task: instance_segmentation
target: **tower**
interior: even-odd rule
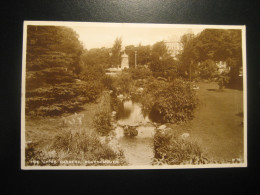
[[[128,69],[129,67],[129,61],[128,56],[124,51],[124,53],[121,57],[121,69],[126,69],[124,68]]]

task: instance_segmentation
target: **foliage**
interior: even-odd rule
[[[195,45],[195,50],[196,48],[198,54],[197,59],[197,61],[204,61],[208,59],[211,59],[215,61],[224,61],[231,57],[232,58],[241,58],[242,56],[242,52],[241,48],[242,44],[241,39],[241,30],[235,30],[213,29],[205,29],[197,36],[195,40],[196,44]]]
[[[77,73],[79,72],[79,58],[82,52],[83,47],[78,39],[78,35],[71,29],[67,27],[59,26],[37,26],[29,25],[27,28],[27,48],[26,65],[27,71],[40,70],[44,70],[42,69],[49,68],[62,67]]]
[[[39,116],[48,116],[59,115],[66,112],[74,112],[79,111],[84,103],[91,102],[97,99],[102,90],[103,85],[97,81],[89,82],[82,82],[75,83],[63,83],[61,84],[43,88],[37,88],[33,90],[27,91],[26,96],[26,114],[30,115]]]
[[[80,74],[79,73],[79,78],[85,81],[91,82],[96,81],[101,81],[104,76],[105,76],[105,72],[101,65],[97,65],[93,66],[84,66],[84,67]]]
[[[112,90],[113,88],[113,83],[114,81],[112,77],[108,75],[105,75],[103,76],[101,81],[105,88],[109,90]]]
[[[111,113],[106,111],[103,111],[99,112],[95,115],[93,120],[95,129],[102,135],[104,136],[109,134],[108,133],[112,130],[111,117]]]
[[[52,152],[48,152],[40,150],[37,147],[38,144],[36,143],[31,143],[27,145],[25,149],[25,165],[28,166],[36,165],[39,166],[50,166],[59,165],[58,161],[57,163],[58,158],[55,156],[54,156]]]
[[[105,76],[104,67],[108,66],[109,52],[107,48],[95,49],[83,52],[83,48],[78,39],[78,35],[71,29],[66,27],[48,26],[28,26],[27,38],[26,79],[26,114],[30,115],[47,116],[59,115],[65,112],[74,112],[79,111],[84,103],[95,101],[103,89],[102,78]]]
[[[119,66],[121,61],[121,51],[122,43],[122,39],[121,37],[117,37],[114,42],[114,44],[111,51],[112,51],[111,62],[112,60],[112,65],[115,66]]]
[[[195,107],[196,108],[198,101],[196,94],[191,88],[190,84],[177,79],[171,82],[159,81],[155,79],[151,79],[145,88],[143,95],[141,100],[143,105],[144,111],[150,113],[150,117],[154,120],[158,122],[180,123],[192,118]]]
[[[183,76],[187,76],[189,75],[192,79],[196,73],[196,72],[200,71],[201,66],[198,66],[199,63],[204,65],[208,64],[209,60],[213,62],[221,61],[225,61],[230,68],[231,68],[229,77],[231,77],[229,81],[231,85],[238,82],[238,74],[239,70],[242,66],[242,43],[241,30],[229,29],[206,29],[196,36],[189,34],[183,35],[181,39],[181,43],[183,48],[182,52],[179,56],[180,69],[180,74]],[[208,66],[203,66],[203,74],[200,75],[203,77],[209,77],[208,73],[212,71],[213,65]]]
[[[137,67],[139,68],[131,68],[127,71],[131,74],[132,79],[136,80],[139,79],[145,79],[151,76],[152,76],[152,72],[147,68],[141,67]]]
[[[150,60],[151,53],[151,49],[150,45],[144,46],[140,44],[136,47],[132,45],[129,45],[125,47],[125,51],[126,53],[129,57],[129,66],[131,67],[135,67],[135,51],[136,53],[136,61],[137,65],[141,65],[141,66],[150,64],[151,58]]]
[[[27,147],[25,152],[26,156],[26,165],[30,165],[47,166],[45,165],[55,166],[64,165],[60,162],[71,160],[81,162],[75,164],[71,163],[68,165],[93,165],[91,164],[86,164],[85,161],[92,161],[90,162],[100,161],[101,162],[105,160],[113,161],[117,161],[117,164],[110,164],[113,165],[123,165],[125,162],[123,153],[121,152],[118,153],[113,151],[108,145],[99,141],[97,134],[93,131],[85,129],[81,129],[81,131],[77,131],[73,134],[72,131],[62,129],[64,130],[56,136],[51,144],[46,148],[42,150],[37,149],[36,144],[31,144]],[[108,164],[101,164],[99,165],[110,165]],[[38,164],[34,164],[34,162],[38,162]]]
[[[229,78],[228,79],[229,82],[227,82],[224,84],[226,85],[224,86],[238,89],[242,89],[243,87],[243,83],[242,79],[239,75],[239,73],[242,68],[242,59],[240,58],[228,58],[227,61],[227,63],[231,70],[225,75]]]
[[[196,63],[194,63],[194,62],[196,58],[195,44],[194,35],[192,34],[184,34],[181,39],[182,51],[180,55],[179,56],[179,64],[180,62],[179,69],[179,73],[183,76],[185,77],[189,75],[191,79],[192,75],[192,71],[194,71],[196,67]]]
[[[90,67],[94,68],[92,67],[101,66],[103,70],[104,69],[108,68],[111,64],[110,54],[111,50],[111,49],[103,47],[101,48],[96,48],[88,50],[84,50],[84,51],[81,57],[81,62],[84,70],[85,69]]]
[[[176,64],[174,60],[170,55],[164,41],[160,41],[151,46],[147,45],[148,46],[142,46],[140,43],[137,47],[132,45],[126,46],[126,53],[128,54],[130,67],[135,67],[135,52],[137,53],[136,57],[137,65],[142,67],[143,66],[149,66],[150,70],[153,72],[159,73],[161,76],[165,75],[169,76],[172,75],[172,72],[176,72]]]
[[[204,79],[211,79],[217,76],[218,72],[217,73],[218,68],[216,64],[213,60],[206,60],[202,62],[201,62],[198,67],[200,73],[200,77]]]
[[[154,136],[154,149],[155,155],[154,164],[165,164],[170,165],[191,164],[205,164],[209,162],[207,158],[203,156],[202,152],[200,148],[197,144],[197,143],[187,139],[182,138],[177,132],[171,129],[167,129],[165,130],[157,130]]]
[[[100,107],[95,115],[94,114],[93,123],[94,127],[98,133],[99,133],[103,136],[106,136],[112,130],[111,115],[111,100],[110,93],[108,93],[104,91],[101,97],[100,103]]]
[[[218,75],[217,79],[219,87],[219,89],[223,89],[226,85],[228,85],[230,78],[226,72],[222,72],[222,73]]]
[[[80,109],[81,105],[85,102],[94,100],[99,92],[91,89],[97,84],[80,83],[76,82],[77,74],[79,74],[80,68],[80,56],[83,50],[82,46],[78,39],[78,35],[71,29],[67,27],[57,26],[28,26],[27,31],[27,45],[26,68],[26,114],[46,116],[51,115],[58,115],[64,112],[73,112]]]
[[[72,157],[75,159],[82,158],[80,154],[83,154],[83,158],[85,159],[92,160],[99,160],[103,159],[112,160],[116,159],[117,156],[116,153],[111,150],[107,145],[103,144],[100,142],[98,137],[94,132],[90,132],[86,130],[81,131],[83,132],[77,132],[73,134],[72,133],[68,131],[61,134],[55,137],[54,141],[51,147],[51,150],[55,150],[57,152],[62,152],[60,151],[67,152]]]
[[[169,55],[168,50],[165,43],[163,42],[165,41],[161,41],[156,43],[152,46],[152,55],[156,54],[158,57],[158,58],[162,58]]]
[[[131,73],[130,75],[128,71],[122,71],[121,73],[117,75],[117,77],[114,82],[113,85],[116,90],[117,88],[117,92],[121,94],[129,94],[131,86],[133,81],[131,77]]]
[[[158,77],[163,77],[170,80],[174,79],[176,77],[176,73],[177,65],[174,59],[171,57],[165,44],[162,40],[161,42],[158,42],[153,45],[152,50],[151,59],[150,68],[153,73],[153,76]]]

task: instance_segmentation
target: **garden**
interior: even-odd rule
[[[119,166],[140,164],[151,165],[192,165],[216,163],[243,162],[243,116],[243,96],[240,79],[238,73],[242,64],[240,38],[240,32],[233,30],[205,30],[196,37],[184,35],[181,40],[183,47],[182,53],[175,60],[171,57],[164,42],[160,41],[151,46],[126,46],[125,51],[129,56],[129,69],[122,70],[114,76],[107,75],[106,70],[111,67],[119,66],[122,47],[122,39],[117,37],[112,48],[100,48],[85,50],[78,39],[78,35],[71,29],[67,27],[39,26],[28,26],[27,46],[25,128],[25,156],[26,166]],[[216,63],[221,60],[227,61],[230,71],[219,72]],[[226,39],[235,41],[236,44],[229,42],[225,45],[213,45]],[[138,67],[134,63],[135,51],[138,51]],[[224,147],[232,149],[229,153]],[[208,50],[215,47],[214,51]]]

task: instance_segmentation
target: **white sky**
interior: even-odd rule
[[[80,41],[81,41],[86,49],[106,47],[112,47],[116,37],[122,37],[122,42],[123,48],[128,45],[137,45],[140,43],[143,45],[151,45],[159,41],[166,40],[170,37],[175,37],[175,39],[178,39],[184,34],[191,30],[195,34],[201,32],[204,28],[200,26],[199,28],[193,25],[190,29],[187,25],[183,26],[179,26],[166,24],[142,24],[110,23],[87,23],[83,25],[72,24],[74,25],[67,25],[72,28],[76,31],[79,36]]]

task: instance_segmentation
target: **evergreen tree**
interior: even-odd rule
[[[83,49],[82,45],[78,39],[78,35],[71,29],[67,27],[57,26],[31,26],[33,25],[27,27],[27,39],[26,72],[26,115],[57,115],[66,112],[73,112],[80,109],[81,105],[86,102],[94,100],[97,96],[98,92],[101,88],[92,83],[83,82],[77,83],[76,79],[81,70],[80,63],[80,59]]]

